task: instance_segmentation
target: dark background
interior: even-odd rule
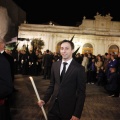
[[[44,24],[50,22],[48,21],[52,21],[60,25],[71,26],[76,26],[77,23],[81,23],[84,16],[86,16],[86,19],[93,19],[97,12],[104,16],[109,13],[113,17],[112,21],[120,21],[120,6],[117,0],[78,0],[80,1],[72,0],[67,1],[65,0],[64,1],[58,0],[51,1],[49,0],[13,0],[16,4],[22,8],[26,13],[26,19],[27,23],[38,24]]]

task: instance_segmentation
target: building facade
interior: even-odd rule
[[[58,51],[57,47],[59,42],[65,39],[70,40],[74,35],[73,41],[75,45],[75,49],[80,48],[78,52],[83,53],[91,53],[95,55],[99,54],[104,55],[105,52],[110,52],[108,53],[115,52],[116,54],[119,52],[120,48],[120,22],[118,21],[112,21],[112,18],[109,13],[105,16],[103,16],[98,13],[93,17],[95,18],[94,20],[88,19],[85,18],[87,17],[83,17],[82,24],[76,27],[68,26],[53,25],[51,21],[49,25],[37,24],[39,25],[33,24],[28,24],[24,23],[19,26],[18,33],[18,38],[24,38],[24,41],[19,41],[20,43],[18,47],[20,49],[22,49],[23,44],[29,44],[30,46],[30,42],[35,38],[39,38],[44,41],[45,45],[42,51],[44,51],[47,49],[52,50],[50,51],[54,52]],[[26,41],[26,39],[28,40],[30,41]]]

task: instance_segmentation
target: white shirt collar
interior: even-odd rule
[[[62,61],[60,69],[60,74],[61,74],[63,67],[63,62],[67,62],[68,64],[66,66],[66,72],[70,64],[73,59],[72,57],[71,59],[67,61],[63,61],[62,59]]]
[[[65,61],[62,60],[62,65],[63,63],[63,62],[67,62],[68,64],[67,65],[69,66],[73,58],[69,59],[71,60]]]
[[[2,54],[4,51],[3,49],[0,53]]]

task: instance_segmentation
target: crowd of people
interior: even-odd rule
[[[113,95],[118,96],[120,87],[119,76],[120,78],[120,51],[118,54],[112,53],[106,53],[103,55],[100,54],[96,55],[91,54],[93,53],[88,53],[80,54],[78,51],[73,57],[78,63],[85,67],[85,69],[87,76],[87,84],[95,84],[99,86],[104,86],[106,90],[107,90],[109,95]],[[25,51],[27,50],[20,50],[16,52],[15,51],[13,55],[12,52],[8,52],[14,59],[14,68],[15,74],[31,75],[35,75],[35,76],[39,75],[43,75],[43,79],[49,79],[50,77],[52,63],[61,59],[61,57],[60,53],[52,52],[49,50],[44,51],[44,53],[38,50],[35,51],[31,50],[28,52]],[[113,91],[115,92],[111,92],[111,90]]]
[[[117,54],[117,56],[114,52],[112,53],[106,53],[103,55],[98,54],[97,56],[93,55],[90,53],[85,53],[82,58],[83,58],[81,62],[81,63],[85,68],[85,69],[87,76],[87,84],[96,84],[98,86],[103,86],[107,92],[108,92],[109,96],[115,97],[119,97],[120,89],[120,53]],[[81,59],[78,56],[80,56],[78,52],[77,58],[77,59]]]
[[[17,50],[17,48],[12,50],[5,49],[5,42],[0,42],[0,51],[1,53],[8,61],[9,65],[6,69],[10,69],[10,73],[11,77],[8,79],[11,80],[12,80],[12,85],[11,82],[10,80],[9,82],[10,86],[9,90],[11,87],[11,91],[13,91],[15,90],[14,85],[14,75],[17,74],[27,75],[36,76],[43,76],[43,79],[50,79],[51,77],[51,70],[53,63],[55,63],[58,61],[67,60],[64,58],[63,60],[64,54],[62,55],[61,53],[53,52],[48,49],[42,53],[41,51],[37,49],[35,50],[28,50],[27,48],[23,50]],[[78,51],[76,54],[72,53],[73,50],[71,50],[72,57],[71,59],[73,58],[80,66],[84,66],[86,77],[87,78],[85,82],[87,84],[94,84],[98,86],[103,86],[104,88],[107,92],[109,96],[114,97],[119,97],[120,93],[120,51],[118,54],[112,53],[106,53],[103,55],[100,54],[96,55],[91,54],[93,53],[88,53],[80,54]],[[71,45],[72,43],[68,41],[64,41],[63,43],[68,43],[69,48],[70,47],[69,44]],[[3,100],[1,96],[0,100],[0,104],[2,104],[1,100]],[[1,57],[1,61],[2,59],[4,60],[3,56]],[[66,47],[65,49],[64,47],[65,51],[67,51]],[[10,94],[12,93],[8,93],[8,97]],[[6,95],[5,100],[6,102],[6,99],[7,95]],[[58,67],[54,68],[57,69],[57,68]],[[7,82],[7,77],[6,80]]]

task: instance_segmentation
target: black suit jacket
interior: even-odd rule
[[[45,54],[43,60],[43,66],[46,67],[51,67],[52,65],[53,56],[49,54]]]
[[[5,51],[1,54],[5,56],[5,57],[8,61],[10,65],[11,71],[12,81],[14,81],[14,59],[11,55],[7,54]]]
[[[13,85],[11,75],[10,64],[9,63],[4,56],[0,54],[0,99],[8,97],[8,95],[10,95],[11,94],[13,89]]]
[[[65,117],[65,116],[71,118],[72,116],[73,115],[79,118],[81,117],[82,112],[84,104],[85,98],[86,83],[86,79],[85,68],[78,63],[74,60],[73,59],[61,83],[60,82],[60,69],[61,61],[54,62],[52,66],[51,73],[51,77],[50,84],[43,99],[46,103],[51,97],[50,108],[51,109],[56,99],[57,98],[59,102],[60,112],[61,110],[61,115]]]

